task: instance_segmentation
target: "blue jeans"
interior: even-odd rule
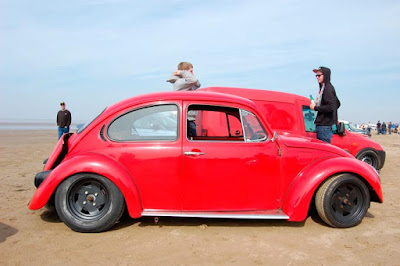
[[[193,137],[197,136],[196,127],[196,125],[194,121],[188,121],[188,135],[189,137]]]
[[[58,138],[59,140],[64,133],[68,133],[69,131],[69,127],[65,128],[66,127],[58,127]]]
[[[331,143],[332,133],[332,127],[330,126],[316,126],[317,138],[318,139],[328,143]]]

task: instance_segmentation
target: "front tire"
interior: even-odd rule
[[[120,218],[125,208],[125,202],[122,194],[116,185],[107,178],[95,174],[87,173],[83,173],[69,177],[60,184],[55,193],[55,205],[57,213],[63,222],[74,231],[83,232],[99,232],[104,231],[112,227]]]
[[[379,170],[380,162],[377,154],[372,150],[365,150],[357,155],[356,157],[357,159],[366,163],[372,166],[377,170]]]
[[[345,228],[356,226],[362,221],[370,205],[370,196],[369,191],[365,184],[360,179],[353,175],[349,174],[343,174],[332,177],[324,182],[322,186],[318,189],[315,200],[317,212],[323,221],[332,227]]]

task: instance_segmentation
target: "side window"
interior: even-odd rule
[[[333,126],[332,124],[332,133],[334,134],[338,134],[337,131],[337,127],[335,123]]]
[[[314,122],[316,115],[314,110],[311,110],[309,106],[304,106],[303,104],[302,109],[303,115],[305,127],[305,131],[308,132],[316,132],[316,128]]]
[[[187,136],[189,140],[214,141],[253,141],[252,137],[258,140],[262,138],[256,134],[260,134],[266,138],[266,135],[262,127],[257,118],[252,114],[248,112],[240,110],[237,108],[201,105],[193,105],[189,107],[187,114]],[[243,129],[247,130],[246,134],[243,133]],[[253,135],[249,132],[254,131]]]
[[[108,128],[107,133],[109,138],[115,141],[127,141],[150,140],[176,140],[178,135],[178,109],[176,105],[160,105],[156,106],[147,107],[131,111],[115,119]]]
[[[241,110],[241,115],[243,123],[243,126],[245,134],[245,138],[247,142],[252,142],[263,141],[267,139],[267,135],[265,131],[259,121],[255,115],[247,111]]]
[[[242,125],[241,123],[239,109],[235,108],[224,107],[203,105],[192,105],[188,107],[187,116],[187,137],[191,140],[210,140],[233,141],[244,141]]]

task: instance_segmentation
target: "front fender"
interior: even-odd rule
[[[317,189],[323,181],[334,175],[342,173],[352,173],[357,175],[364,179],[375,192],[380,202],[383,203],[383,196],[379,177],[376,171],[370,166],[365,163],[352,158],[342,157],[335,157],[313,163],[298,174],[291,184],[286,194],[282,209],[289,217],[289,221],[303,221],[307,216],[307,215],[311,201]]]
[[[143,210],[142,204],[138,190],[133,178],[123,166],[111,158],[101,154],[93,153],[86,153],[88,154],[79,155],[64,161],[54,169],[38,188],[29,204],[29,209],[34,210],[41,208],[46,204],[57,187],[62,181],[71,176],[78,173],[93,173],[104,176],[109,179],[119,188],[125,199],[130,216],[134,218],[140,217]]]

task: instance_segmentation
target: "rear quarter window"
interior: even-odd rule
[[[296,120],[296,114],[295,105],[291,103],[273,102],[255,101],[262,111],[264,116],[268,122],[271,127],[275,130],[290,131],[299,131],[298,123]]]

